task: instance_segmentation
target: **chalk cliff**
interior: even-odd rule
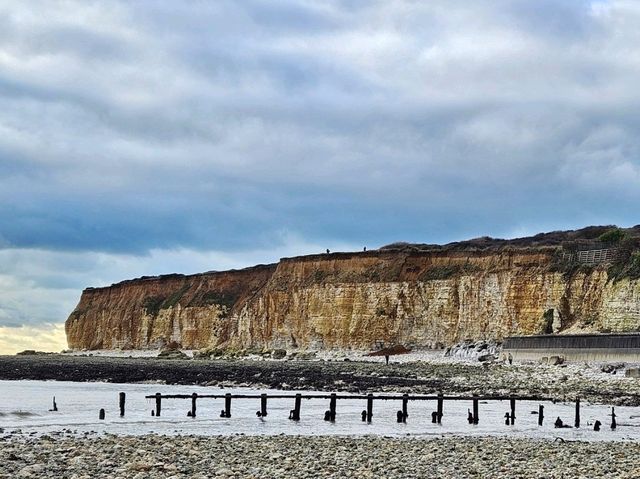
[[[369,349],[379,340],[416,347],[442,347],[464,339],[500,339],[511,334],[533,334],[554,331],[640,331],[640,281],[631,279],[610,280],[606,265],[574,269],[569,273],[558,268],[558,247],[552,246],[491,248],[467,251],[454,249],[423,251],[402,248],[356,253],[337,253],[282,259],[279,263],[234,271],[204,273],[190,276],[170,275],[125,281],[108,287],[87,288],[65,324],[69,347],[76,349],[127,348],[154,348],[174,340],[184,348],[218,347],[238,349],[254,347],[333,348]]]

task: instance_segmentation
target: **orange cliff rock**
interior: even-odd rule
[[[108,287],[86,289],[65,325],[69,347],[75,349],[135,349],[156,348],[173,341],[190,350],[208,347],[232,348],[279,347],[312,349],[331,348],[369,349],[379,340],[415,348],[443,347],[467,338],[500,340],[509,334],[537,334],[552,327],[561,331],[630,331],[640,329],[640,281],[626,279],[615,282],[609,280],[604,265],[568,275],[554,268],[556,249],[540,247],[486,251],[445,251],[413,252],[386,250],[356,253],[340,253],[283,259],[279,263],[238,270],[190,275],[171,275],[125,281]]]

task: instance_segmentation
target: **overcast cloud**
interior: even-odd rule
[[[506,237],[594,224],[636,225],[640,194],[640,5],[634,1],[338,2],[232,0],[212,2],[98,2],[4,1],[0,6],[0,327],[55,325],[64,321],[85,286],[96,286],[143,274],[198,271],[242,266],[325,249],[374,247],[394,241],[443,242],[483,235]]]

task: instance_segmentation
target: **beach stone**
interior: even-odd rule
[[[483,354],[477,357],[479,362],[495,361],[498,358],[493,354]]]
[[[46,465],[42,464],[33,464],[24,467],[18,472],[18,477],[40,477],[45,470]]]
[[[553,355],[555,356],[550,356],[548,359],[548,364],[553,365],[560,365],[564,363],[564,358],[560,356],[557,356]]]
[[[189,359],[189,356],[185,353],[178,349],[167,349],[160,352],[157,357],[159,359],[169,359],[173,360],[178,359],[178,360],[183,359]]]
[[[636,378],[640,378],[640,368],[628,368],[625,372],[625,376],[627,377]]]
[[[283,349],[274,349],[272,352],[271,357],[274,359],[282,359],[287,355],[287,351]]]
[[[304,352],[299,352],[296,357],[297,360],[311,360],[316,358],[317,354],[315,351],[302,351]]]

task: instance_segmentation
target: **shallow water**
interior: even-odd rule
[[[303,400],[300,422],[289,421],[288,417],[293,405],[293,399],[269,399],[268,416],[262,419],[255,416],[260,406],[260,399],[233,399],[231,418],[219,418],[220,410],[224,408],[224,399],[198,399],[197,418],[186,417],[191,405],[190,399],[162,399],[162,417],[151,417],[156,402],[143,397],[159,392],[163,394],[236,394],[283,393],[283,391],[191,386],[34,381],[0,381],[0,426],[6,435],[19,429],[24,434],[42,434],[69,429],[79,434],[90,432],[134,435],[152,433],[168,434],[223,435],[237,434],[258,435],[333,435],[438,436],[457,435],[480,436],[503,436],[592,441],[605,440],[640,440],[640,408],[615,407],[618,429],[610,430],[610,407],[583,403],[581,409],[581,428],[555,429],[553,423],[559,415],[566,424],[574,424],[575,403],[543,403],[545,419],[542,427],[537,425],[538,402],[517,401],[515,426],[504,425],[504,415],[509,409],[509,401],[480,402],[478,425],[468,425],[467,413],[472,401],[445,401],[442,425],[431,424],[431,412],[436,409],[436,401],[409,401],[407,424],[396,423],[396,411],[401,408],[401,401],[374,401],[373,422],[369,424],[361,422],[361,411],[366,408],[366,400],[338,400],[336,420],[333,424],[322,419],[330,401],[321,399]],[[122,391],[127,393],[126,416],[119,417],[118,394]],[[591,425],[598,418],[602,423],[602,430],[596,433]],[[53,395],[56,399],[59,412],[51,412]],[[97,418],[101,407],[107,412],[103,422]],[[299,391],[305,394],[315,393],[310,391]]]

